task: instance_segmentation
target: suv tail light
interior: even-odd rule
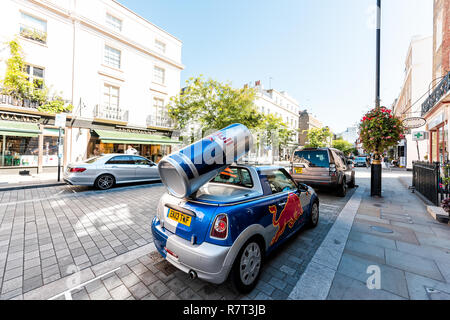
[[[81,173],[87,170],[86,168],[71,168],[70,171],[72,173]]]
[[[226,239],[228,235],[228,218],[226,214],[219,214],[215,219],[213,225],[211,229],[211,237],[213,238],[222,239]]]
[[[330,164],[329,172],[330,176],[335,176],[337,171],[336,169],[336,165],[334,164]]]

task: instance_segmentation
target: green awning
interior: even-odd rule
[[[163,136],[137,133],[103,130],[95,129],[94,131],[97,133],[100,139],[103,143],[122,144],[136,144],[159,145],[164,145],[181,144],[181,141],[172,140],[171,138]]]
[[[19,122],[7,121],[0,120],[0,135],[12,136],[29,137],[37,137],[41,132],[39,128],[38,124],[34,123]]]

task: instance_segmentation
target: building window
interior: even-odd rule
[[[155,40],[155,46],[157,50],[163,53],[165,53],[166,49],[166,44],[158,40]]]
[[[159,67],[155,66],[154,69],[154,81],[158,83],[163,84],[165,83],[165,70]]]
[[[20,35],[26,38],[40,42],[45,44],[47,41],[47,22],[35,17],[22,12],[21,14]]]
[[[158,126],[167,127],[171,127],[171,121],[169,117],[168,111],[164,103],[164,100],[159,98],[154,98],[153,102],[155,118],[154,125]]]
[[[106,65],[119,69],[120,69],[121,65],[121,52],[118,50],[113,48],[106,45],[105,46],[105,52],[104,61]]]
[[[119,19],[107,13],[106,16],[106,24],[113,29],[120,32],[121,30],[122,32],[122,20]]]
[[[26,65],[25,67],[25,71],[28,76],[27,79],[28,80],[34,84],[35,88],[42,89],[43,89],[44,79],[44,68],[42,68],[30,65]]]
[[[114,120],[119,113],[120,112],[119,107],[119,95],[120,89],[117,87],[112,86],[108,84],[104,84],[103,106],[103,112],[104,112],[103,116],[108,119],[110,118]]]

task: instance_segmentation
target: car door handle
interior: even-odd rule
[[[113,169],[117,169],[119,167],[115,166],[110,167]]]
[[[284,207],[285,206],[287,202],[282,202],[278,203],[279,206],[282,207],[280,206]]]

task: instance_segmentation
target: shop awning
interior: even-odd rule
[[[166,145],[181,144],[181,141],[172,140],[171,138],[162,136],[136,133],[116,131],[104,130],[95,129],[94,131],[97,133],[100,139],[103,143],[122,144],[136,144],[159,145]]]
[[[19,122],[7,121],[0,120],[0,135],[10,136],[31,137],[37,137],[41,132],[39,128],[38,124],[34,123]]]

